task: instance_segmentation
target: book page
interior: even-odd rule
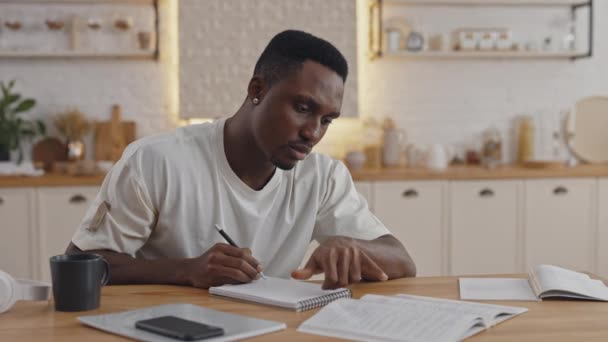
[[[406,304],[410,306],[431,308],[435,310],[449,311],[459,315],[471,315],[482,318],[485,327],[490,327],[521,313],[528,311],[527,308],[478,303],[444,299],[438,298],[400,294],[395,296],[389,296],[367,295],[363,296],[361,300],[370,300],[386,302],[393,302],[402,305]]]
[[[515,278],[459,278],[460,298],[464,300],[505,300],[528,301],[537,301],[541,300],[535,294],[527,279]]]
[[[481,319],[474,315],[456,313],[435,308],[398,303],[381,303],[371,300],[340,299],[330,304],[300,325],[297,331],[356,340],[419,341],[457,341],[466,337],[466,332],[473,327],[477,327],[477,331],[483,330]]]
[[[592,279],[586,274],[551,265],[539,265],[534,267],[532,273],[540,288],[540,296],[544,298],[549,297],[566,297],[586,299],[595,299],[608,301],[608,288],[600,281]]]
[[[323,290],[319,284],[281,278],[267,277],[261,278],[250,283],[235,285],[225,285],[218,287],[210,287],[209,293],[234,298],[296,309],[301,302],[327,295],[343,292],[348,292],[349,290],[344,288],[333,290]]]

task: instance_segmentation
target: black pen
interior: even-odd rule
[[[227,234],[218,224],[215,224],[215,226],[217,230],[228,243],[232,246],[238,248],[240,248]],[[259,272],[259,273],[263,279],[267,279],[266,278],[263,273],[264,272]]]

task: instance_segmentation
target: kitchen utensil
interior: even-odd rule
[[[123,122],[121,120],[121,106],[115,105],[112,110],[112,116],[110,121],[97,123],[96,125],[95,142],[95,160],[100,160],[117,161],[120,157],[125,147],[130,143],[135,140],[135,123],[131,121]]]

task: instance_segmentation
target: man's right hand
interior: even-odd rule
[[[208,288],[212,286],[219,286],[225,284],[249,283],[253,280],[258,279],[262,270],[262,266],[252,255],[251,251],[247,248],[239,248],[223,243],[217,243],[201,256],[188,260],[183,271],[183,276],[187,279],[191,286],[199,288]]]

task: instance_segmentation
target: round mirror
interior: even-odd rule
[[[580,159],[585,162],[594,163],[604,163],[608,162],[608,97],[603,97],[597,96],[585,98],[577,102],[567,121],[567,132],[568,144],[573,153]]]

